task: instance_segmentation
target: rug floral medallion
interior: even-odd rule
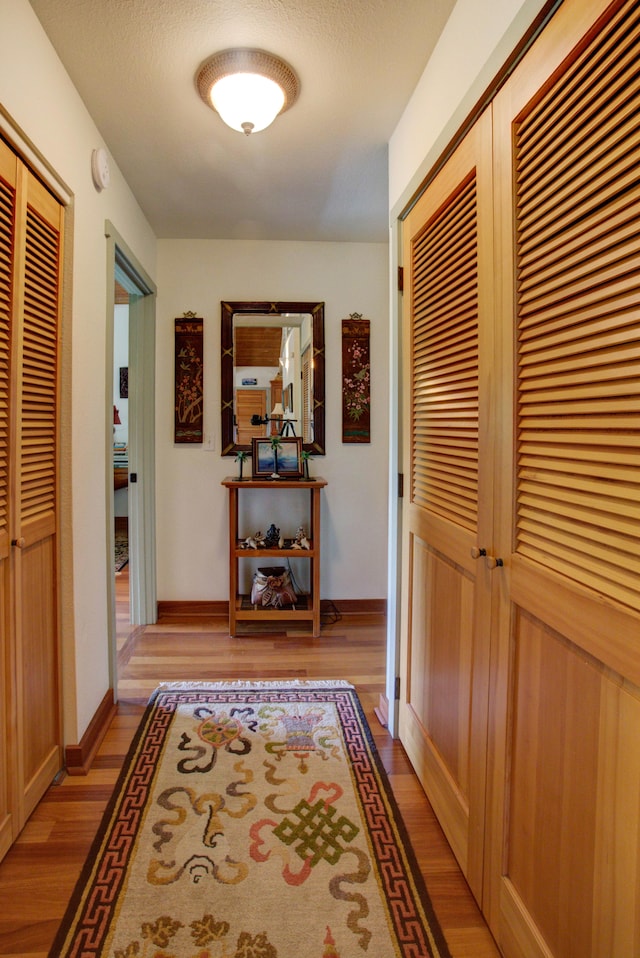
[[[71,905],[50,954],[51,958],[263,958],[395,958],[448,958],[449,954],[433,913],[354,688],[345,683],[166,684],[156,691],[146,711]]]

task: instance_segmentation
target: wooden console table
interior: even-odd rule
[[[229,612],[229,632],[232,637],[236,635],[237,625],[240,621],[272,620],[289,621],[311,621],[314,638],[320,636],[320,529],[321,491],[327,484],[326,479],[318,478],[303,480],[241,480],[228,476],[222,482],[229,492],[229,575],[230,579]],[[304,489],[310,490],[309,531],[310,548],[306,550],[288,548],[261,548],[257,550],[242,548],[244,537],[238,528],[238,501],[240,492],[249,493],[257,489],[285,491]],[[310,594],[300,597],[306,600],[306,607],[254,608],[248,603],[248,597],[239,594],[239,564],[242,559],[257,559],[270,560],[288,558],[306,559],[311,563]],[[244,530],[248,536],[250,530]]]

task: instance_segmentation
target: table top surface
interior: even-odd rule
[[[240,479],[236,476],[229,476],[222,480],[221,484],[229,488],[261,488],[276,489],[299,488],[321,488],[327,485],[327,480],[321,477],[315,477],[308,479],[287,479],[283,478],[277,479],[266,478],[254,479],[252,478]]]

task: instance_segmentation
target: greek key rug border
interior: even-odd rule
[[[146,808],[169,729],[179,705],[205,702],[230,705],[234,703],[334,702],[339,713],[343,739],[349,758],[352,777],[364,812],[380,884],[403,958],[425,958],[426,954],[449,958],[449,953],[412,851],[409,837],[404,826],[359,699],[353,688],[302,687],[282,688],[246,687],[212,688],[192,686],[184,688],[158,689],[151,698],[125,761],[100,829],[50,955],[57,955],[70,946],[67,958],[99,958],[136,843],[140,822]]]

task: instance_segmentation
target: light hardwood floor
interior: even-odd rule
[[[118,711],[87,777],[66,777],[48,791],[0,867],[0,957],[5,958],[45,958],[59,924],[149,694],[162,680],[261,678],[345,678],[355,685],[376,741],[453,958],[498,958],[499,954],[401,746],[378,722],[373,711],[384,688],[385,656],[385,625],[383,615],[346,615],[336,622],[324,615],[321,638],[313,639],[306,630],[289,630],[229,639],[225,617],[164,622],[133,630],[128,623],[128,576],[126,572],[116,577],[120,670]]]

